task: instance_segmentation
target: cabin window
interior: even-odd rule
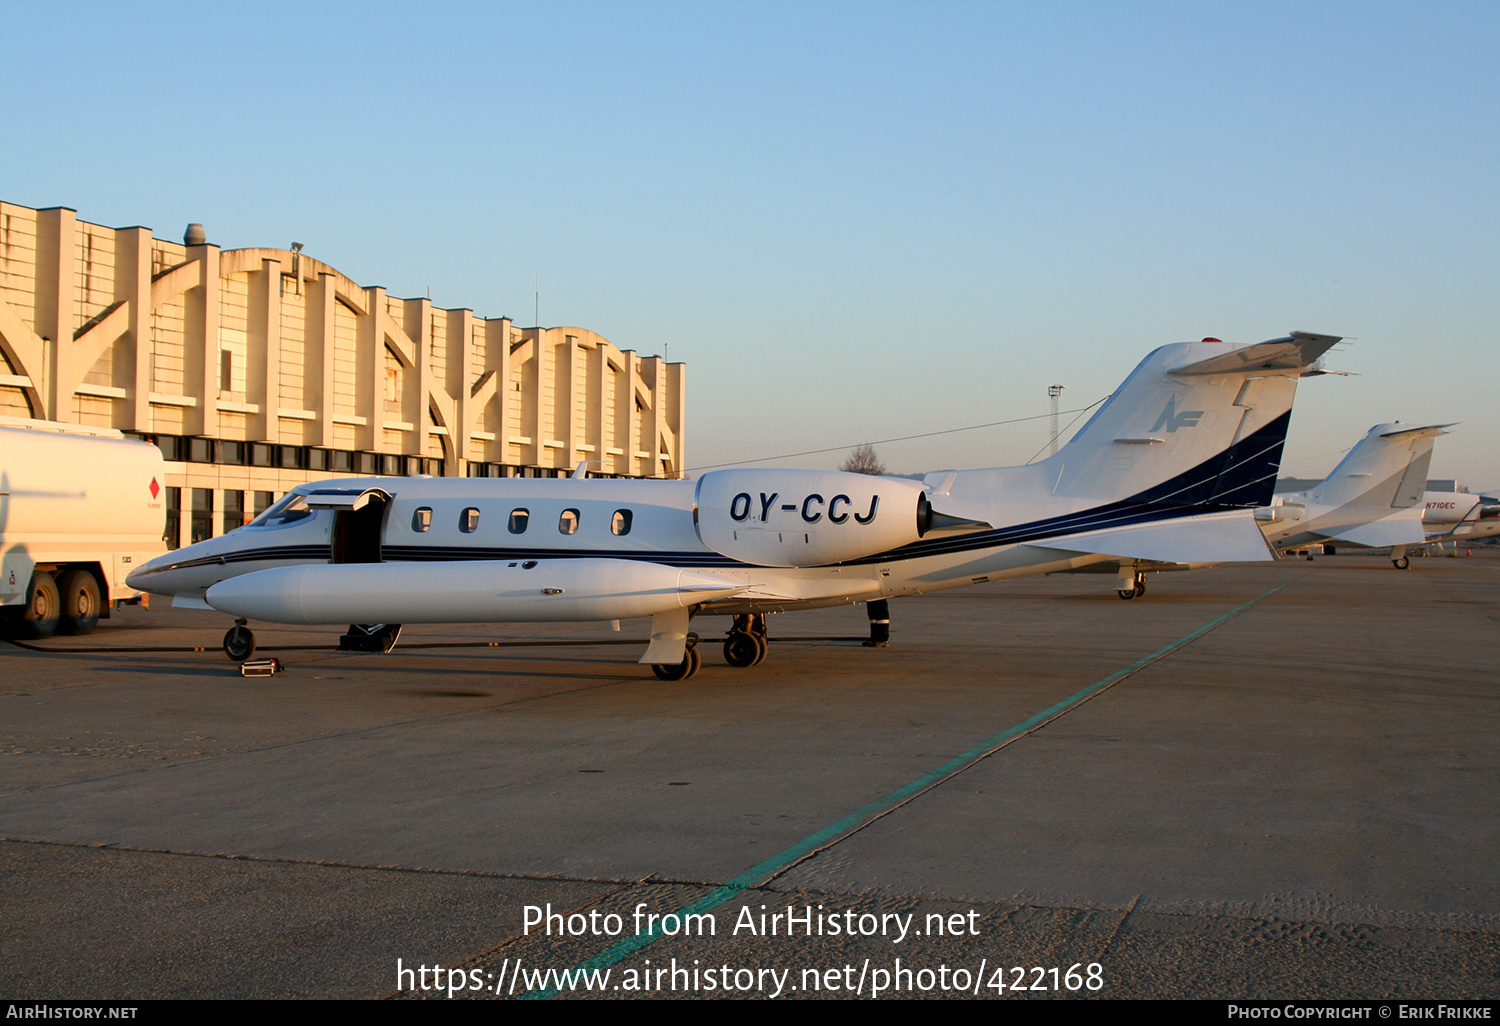
[[[412,526],[414,531],[419,532],[425,532],[430,529],[432,518],[432,509],[428,507],[422,507],[417,509],[414,513]]]
[[[517,508],[511,512],[508,524],[508,529],[511,534],[521,534],[525,532],[527,528],[529,520],[529,510],[522,508]]]
[[[580,520],[579,511],[575,509],[566,509],[562,513],[559,520],[559,532],[566,535],[574,534],[578,531]]]
[[[614,535],[621,536],[630,533],[633,518],[632,511],[627,509],[622,509],[614,511],[611,522],[611,530]]]
[[[480,514],[478,508],[470,507],[464,510],[460,516],[459,525],[461,531],[465,533],[472,533],[476,531],[479,525]]]

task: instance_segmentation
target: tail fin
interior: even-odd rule
[[[1434,442],[1452,424],[1407,428],[1398,423],[1375,425],[1321,483],[1307,493],[1310,502],[1331,506],[1366,508],[1386,514],[1392,509],[1403,509],[1422,504]]]
[[[1215,340],[1164,346],[1148,355],[1076,436],[1056,454],[1038,464],[1046,467],[1054,495],[1170,506],[1251,507],[1268,504],[1273,491],[1299,377],[1319,371],[1319,360],[1341,337],[1295,332],[1286,337],[1248,346],[1234,346]]]

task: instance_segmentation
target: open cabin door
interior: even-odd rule
[[[312,509],[332,509],[335,513],[330,539],[330,563],[382,563],[382,536],[385,519],[392,497],[388,492],[377,488],[360,491],[321,491],[306,495],[307,506]]]

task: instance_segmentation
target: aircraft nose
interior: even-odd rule
[[[153,591],[153,584],[160,584],[152,579],[169,565],[176,555],[172,552],[168,552],[149,561],[131,571],[126,577],[126,586],[139,591]]]

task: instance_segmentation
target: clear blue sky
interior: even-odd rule
[[[1,199],[32,206],[67,205],[97,224],[144,224],[169,239],[197,220],[223,248],[302,243],[358,282],[529,324],[539,275],[542,323],[587,326],[618,345],[688,363],[690,467],[1047,413],[1046,385],[1066,384],[1065,409],[1106,395],[1152,346],[1210,335],[1250,343],[1298,328],[1356,336],[1335,362],[1358,376],[1304,382],[1283,473],[1319,477],[1376,421],[1463,422],[1438,445],[1432,474],[1500,488],[1500,300],[1497,296],[1500,160],[1500,3],[1259,2],[713,3],[241,4],[6,2],[0,6],[7,42]],[[880,447],[896,472],[1025,462],[1047,440],[1045,420]],[[839,453],[790,462],[836,466]]]

